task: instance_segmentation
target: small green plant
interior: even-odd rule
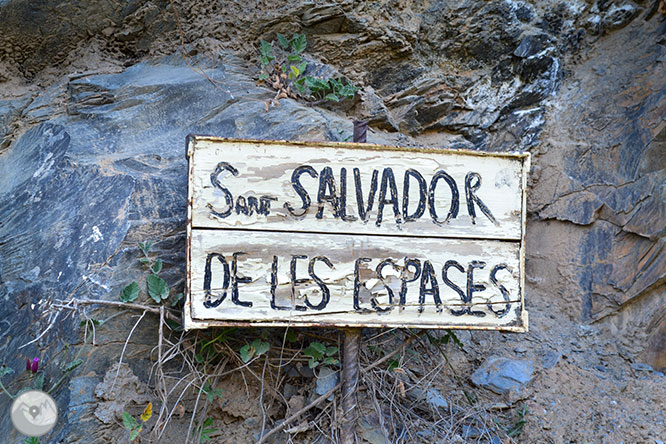
[[[450,342],[454,343],[457,346],[462,350],[464,350],[464,345],[455,334],[452,330],[446,329],[444,335],[439,337],[435,337],[431,335],[426,335],[431,343],[436,345],[439,344],[447,345]]]
[[[134,441],[139,435],[142,430],[144,425],[152,416],[152,403],[149,403],[144,410],[140,417],[138,422],[132,415],[127,412],[122,412],[122,419],[124,428],[129,431],[129,440]]]
[[[341,78],[318,78],[311,76],[306,76],[307,64],[302,55],[307,46],[305,34],[294,34],[290,40],[282,34],[278,33],[277,38],[278,48],[274,47],[274,43],[264,40],[260,40],[259,57],[262,68],[258,78],[259,83],[266,83],[278,92],[276,96],[265,103],[267,112],[271,104],[279,107],[279,99],[288,97],[295,98],[300,97],[306,101],[319,103],[329,101],[336,102],[353,97],[360,88],[349,81]]]
[[[257,356],[257,357],[267,352],[270,348],[270,344],[267,342],[260,339],[255,339],[251,344],[247,344],[240,348],[240,354],[241,360],[245,363],[249,362],[253,357]]]
[[[387,370],[390,371],[394,371],[399,368],[400,364],[399,360],[395,359],[389,359],[388,361]]]
[[[213,434],[220,430],[214,427],[213,428],[213,420],[211,417],[207,417],[202,424],[199,430],[199,439],[200,443],[204,443],[211,440]]]
[[[221,389],[213,389],[210,383],[206,383],[201,389],[204,394],[206,394],[207,400],[211,404],[217,397],[222,398],[223,394]]]
[[[170,291],[168,283],[158,275],[163,269],[163,260],[159,258],[152,260],[148,253],[154,242],[148,242],[139,242],[138,244],[143,256],[138,259],[140,263],[147,267],[150,273],[146,280],[148,295],[152,298],[155,303],[165,303],[169,299]],[[132,302],[138,298],[140,291],[139,284],[135,281],[128,285],[121,291],[120,300],[127,303]],[[183,293],[176,293],[171,299],[171,307],[176,306],[183,296]]]
[[[326,345],[316,341],[311,343],[304,351],[305,356],[309,357],[308,364],[309,368],[314,368],[320,364],[327,365],[334,365],[340,362],[334,357],[338,351],[338,347],[332,346],[327,347]]]
[[[35,437],[24,438],[24,444],[41,444],[39,438]]]
[[[47,389],[45,389],[45,372],[39,370],[39,358],[30,359],[26,360],[26,372],[28,376],[27,383],[15,395],[9,392],[9,391],[0,380],[0,390],[6,394],[10,399],[14,399],[22,393],[31,389],[43,390],[50,394],[53,392],[63,383],[70,373],[83,364],[83,360],[77,357],[81,354],[80,350],[75,359],[60,368],[63,374],[58,380]],[[15,373],[13,368],[3,365],[0,368],[0,378],[7,375]]]
[[[298,341],[298,336],[296,332],[294,330],[290,329],[291,330],[287,330],[286,335],[286,341],[290,343],[294,343]]]
[[[521,408],[518,412],[518,418],[516,422],[512,425],[507,427],[506,430],[507,436],[512,437],[510,438],[516,437],[522,434],[524,426],[527,422],[526,416],[529,412],[527,405],[523,404]]]
[[[327,100],[335,102],[339,102],[344,99],[352,99],[356,93],[360,88],[348,81],[345,83],[343,79],[335,79],[331,78],[327,79],[322,79],[309,76],[305,76],[305,83],[316,100]]]
[[[10,367],[3,365],[0,369],[0,378],[1,378],[6,375],[14,373],[14,370]],[[10,393],[5,387],[3,383],[0,380],[0,388],[6,395],[10,397],[10,399],[14,399],[16,397]]]

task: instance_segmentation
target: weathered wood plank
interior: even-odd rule
[[[197,138],[191,144],[189,152],[192,171],[191,221],[194,228],[226,228],[256,230],[364,234],[382,234],[406,236],[520,240],[522,233],[522,201],[521,186],[524,181],[526,157],[522,155],[498,155],[440,150],[400,150],[364,145],[311,143],[307,145],[282,142],[221,141],[217,139]]]
[[[527,314],[524,310],[521,288],[520,244],[516,242],[457,239],[438,239],[306,233],[285,233],[261,231],[191,229],[190,296],[185,307],[192,312],[185,327],[198,327],[204,319],[206,325],[245,322],[255,325],[314,325],[405,326],[436,328],[486,328],[521,331],[526,328]],[[381,280],[377,274],[377,266],[383,261]],[[469,304],[462,300],[470,295]]]
[[[528,322],[524,304],[524,264],[525,188],[530,156],[384,147],[362,144],[311,143],[227,140],[195,136],[189,145],[187,298],[184,313],[185,329],[222,325],[309,325],[488,329],[526,331]]]

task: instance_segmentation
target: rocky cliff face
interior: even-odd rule
[[[49,319],[43,311],[56,300],[91,298],[116,300],[122,287],[143,275],[136,265],[137,241],[156,240],[155,250],[165,261],[164,277],[172,286],[183,287],[184,275],[186,179],[185,136],[190,133],[242,138],[313,140],[350,140],[352,118],[366,118],[372,127],[368,142],[398,145],[533,152],[529,202],[526,304],[532,318],[530,333],[519,337],[493,333],[464,336],[470,354],[460,356],[456,365],[468,369],[492,354],[519,355],[539,362],[545,356],[566,357],[555,369],[544,364],[526,395],[535,411],[555,402],[594,410],[587,419],[560,412],[560,422],[539,411],[531,420],[526,442],[562,442],[563,438],[651,443],[665,430],[664,413],[650,406],[650,396],[663,392],[663,375],[635,370],[644,362],[657,370],[666,366],[666,247],[666,24],[656,2],[461,1],[303,2],[218,3],[181,1],[88,2],[0,0],[0,297],[2,363],[20,369],[26,356],[41,356],[43,361],[65,362],[70,344],[80,343],[79,318]],[[275,92],[257,84],[259,39],[273,39],[276,33],[306,33],[308,69],[340,73],[361,86],[360,98],[345,106],[313,107],[288,98],[266,113],[264,104]],[[87,443],[119,439],[123,431],[97,409],[108,394],[94,391],[118,356],[134,320],[117,316],[103,329],[71,382],[56,392],[63,419],[48,442]],[[155,343],[154,322],[147,319],[132,340],[130,366],[140,384],[149,383],[150,351]],[[558,383],[589,377],[590,385],[557,389]],[[12,442],[21,442],[5,416],[0,425]],[[623,410],[632,406],[643,418],[621,419]],[[640,421],[638,432],[611,425]],[[590,430],[572,431],[568,424],[590,424]],[[594,414],[608,417],[596,431]],[[37,343],[24,345],[52,325]],[[599,407],[612,400],[619,408]],[[46,379],[58,379],[56,369]]]

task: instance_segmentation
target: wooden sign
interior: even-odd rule
[[[485,329],[526,332],[528,323],[523,294],[524,276],[525,190],[530,155],[442,150],[411,149],[347,143],[314,143],[232,140],[198,136],[188,138],[189,179],[188,184],[187,294],[184,313],[185,329],[227,325],[280,326],[351,326]]]

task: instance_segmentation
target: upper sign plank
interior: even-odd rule
[[[369,145],[248,141],[225,141],[220,139],[197,137],[189,145],[191,188],[191,228],[218,228],[293,232],[344,233],[351,234],[510,240],[522,240],[523,197],[528,156],[439,150],[401,149]]]

